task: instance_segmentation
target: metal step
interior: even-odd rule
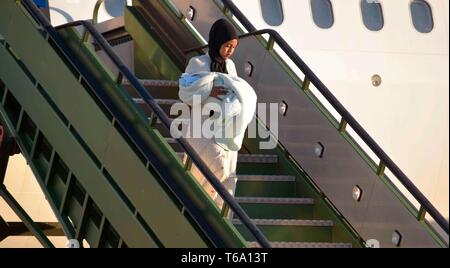
[[[296,180],[295,176],[285,175],[269,175],[265,174],[257,175],[242,175],[241,170],[240,169],[237,176],[238,178],[236,192],[236,196],[247,197],[268,197],[279,198],[277,197],[293,198],[298,197],[295,184]],[[245,173],[252,172],[256,172],[255,168],[249,167]],[[257,169],[258,172],[262,173],[261,169]],[[274,169],[267,171],[270,172],[274,172]],[[252,165],[258,165],[257,163]]]
[[[270,245],[274,248],[352,248],[352,244],[348,243],[325,243],[303,242],[270,242]],[[260,245],[256,242],[248,242],[247,246],[248,245],[251,248],[260,248]]]
[[[295,182],[295,176],[283,175],[238,175],[238,181],[244,181],[251,182],[249,181],[256,182]]]
[[[253,204],[286,204],[293,205],[291,204],[304,205],[313,205],[314,203],[314,199],[310,198],[281,198],[259,197],[236,197],[236,201],[240,203]]]
[[[314,215],[314,200],[307,198],[271,198],[273,197],[265,198],[253,198],[239,196],[235,198],[250,218],[257,219],[277,219],[304,220],[317,219]]]
[[[155,99],[155,102],[160,105],[172,105],[178,103],[182,103],[182,101],[177,99]],[[144,99],[140,98],[132,98],[133,102],[137,104],[145,104]]]
[[[333,228],[334,224],[333,221],[327,220],[290,219],[256,219],[251,216],[253,224],[256,224],[269,241],[301,242],[328,243],[333,241]],[[233,219],[231,222],[247,241],[251,241],[255,238],[242,223],[237,219]],[[312,206],[306,205],[304,207],[310,207]]]
[[[281,219],[252,219],[253,223],[257,225],[284,226],[311,226],[318,227],[318,226],[322,227],[327,226],[325,227],[330,227],[334,225],[333,221],[329,220],[303,220]],[[232,222],[235,225],[240,225],[243,223],[238,219],[233,219]]]
[[[172,149],[176,152],[184,152],[184,150],[181,144],[175,139],[170,137],[166,137],[165,139],[166,141]],[[186,159],[182,159],[184,163],[185,160]]]
[[[243,153],[242,155],[238,155],[238,162],[243,163],[278,163],[278,156],[276,155],[262,155],[254,154],[250,154],[244,155]]]
[[[165,139],[167,143],[171,144],[175,144],[178,143],[176,139],[175,138],[167,137]]]
[[[242,155],[238,155],[238,163],[277,163],[278,159],[279,158],[275,155],[254,155],[240,154]],[[183,152],[177,152],[178,156],[182,159],[184,159],[185,155],[185,153]]]
[[[139,82],[145,87],[163,87],[178,88],[178,81],[166,80],[151,80],[139,79]],[[125,86],[130,86],[131,84],[128,80],[124,79],[122,82],[122,85]]]
[[[190,119],[189,118],[185,119],[181,118],[176,118],[179,122],[183,124],[190,123]],[[162,124],[162,122],[158,117],[156,123],[157,124]],[[174,119],[175,118],[169,118],[170,123],[172,123]],[[148,118],[149,122],[151,119],[149,116]]]

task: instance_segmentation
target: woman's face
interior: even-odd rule
[[[220,55],[222,58],[222,59],[226,60],[232,56],[234,52],[234,51],[238,44],[238,40],[237,39],[233,39],[223,44],[222,45],[219,51]]]

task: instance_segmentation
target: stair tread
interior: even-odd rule
[[[177,99],[155,99],[155,102],[160,105],[170,105],[178,103],[182,103],[182,101]],[[131,100],[137,104],[143,104],[145,103],[143,98],[134,98]]]
[[[190,122],[190,120],[188,117],[187,119],[183,118],[176,118],[177,121],[178,119],[178,122],[185,123],[185,122],[188,123]],[[156,123],[158,124],[162,124],[162,122],[158,117]],[[175,119],[175,118],[169,118],[170,123],[172,123]],[[149,122],[151,119],[151,117],[148,117]]]
[[[251,162],[252,160],[259,160],[256,163],[277,163],[272,161],[276,158],[277,160],[277,156],[267,155],[255,155],[241,154],[239,155],[238,156],[238,162],[242,163],[246,163],[250,162],[250,163],[254,163],[256,162]],[[180,158],[184,158],[185,157],[185,153],[183,152],[179,152],[177,153]]]
[[[270,245],[274,248],[352,248],[352,244],[350,243],[336,243],[314,242],[270,242]],[[258,248],[261,246],[256,242],[252,241],[248,241],[248,246],[251,248]]]
[[[178,88],[178,81],[166,80],[155,80],[139,79],[139,82],[144,86],[163,87],[174,87]],[[127,86],[131,85],[131,84],[128,80],[124,79],[122,82],[122,85]]]
[[[310,198],[287,198],[267,197],[236,197],[237,202],[242,203],[249,203],[270,204],[305,204],[310,205],[314,204],[314,199]]]
[[[295,176],[285,175],[238,175],[238,181],[256,181],[263,182],[261,181],[268,182],[295,182]]]
[[[277,163],[278,161],[278,156],[276,155],[256,154],[241,154],[239,155],[238,156],[238,162],[253,163]]]
[[[283,219],[252,219],[252,222],[257,225],[266,225],[287,226],[332,226],[334,225],[333,221],[329,220],[303,220]],[[232,222],[234,224],[242,224],[242,222],[238,219],[233,219]]]
[[[166,139],[165,137],[166,142],[170,144],[177,143],[177,140],[174,138],[167,137]]]

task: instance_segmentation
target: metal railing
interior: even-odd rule
[[[94,7],[92,20],[92,24],[94,25],[98,23],[98,15],[101,4],[106,0],[98,0],[95,5]],[[124,6],[128,5],[127,4],[127,0],[123,0],[124,2]]]
[[[247,18],[231,0],[221,0],[224,6],[223,11],[225,14],[230,13],[238,19],[240,23],[244,26],[249,33],[242,35],[241,38],[265,34],[269,35],[267,47],[272,48],[275,42],[302,72],[305,76],[302,87],[304,90],[309,88],[311,82],[329,103],[339,114],[342,118],[341,119],[339,131],[344,131],[347,124],[351,127],[380,160],[377,173],[379,176],[383,175],[386,166],[419,203],[420,207],[416,218],[423,221],[427,212],[446,233],[449,234],[449,223],[442,215],[412,182],[406,175],[382,149],[338,100],[325,85],[282,37],[279,33],[271,29],[257,30]],[[185,52],[189,52],[206,48],[206,46],[190,49]]]
[[[170,120],[161,107],[157,104],[155,100],[146,90],[135,76],[129,69],[113,51],[111,47],[101,34],[99,34],[90,22],[84,21],[76,21],[57,27],[60,28],[78,26],[82,25],[85,29],[91,35],[112,61],[119,71],[117,82],[122,81],[123,77],[127,79],[132,87],[138,92],[145,103],[168,130],[170,128]],[[262,247],[269,248],[271,247],[270,243],[255,224],[251,220],[234,198],[204,163],[199,156],[183,137],[177,140],[190,159],[198,168],[212,185],[227,205],[248,229]],[[81,73],[82,73],[67,53],[68,50],[56,30],[40,12],[30,0],[19,0],[28,11],[47,33],[48,37],[52,39],[70,63]],[[114,114],[119,124],[139,151],[149,160],[156,159],[148,151],[142,150],[143,141],[133,132],[131,125],[121,114]],[[170,177],[166,174],[167,170],[161,169],[157,170],[172,191],[177,194],[170,182]],[[205,221],[200,214],[197,218],[193,215],[194,219],[200,223]],[[100,100],[106,108],[111,109],[100,97]]]

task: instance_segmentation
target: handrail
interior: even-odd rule
[[[262,30],[255,30],[255,31],[240,35],[238,35],[238,39],[243,39],[248,37],[260,35],[265,34],[270,34],[270,31],[274,31],[270,29],[264,29]],[[182,52],[185,54],[187,54],[195,51],[202,52],[202,50],[208,48],[209,45],[207,44],[204,45],[192,48],[187,49]]]
[[[75,21],[56,27],[59,28],[77,26],[81,25],[85,27],[85,31],[88,31],[109,57],[119,70],[119,77],[125,77],[141,96],[145,103],[161,121],[166,128],[170,129],[170,120],[160,106],[156,102],[154,98],[150,95],[131,71],[113,51],[111,47],[101,34],[99,34],[90,22],[84,21]],[[223,185],[201,159],[191,146],[187,142],[184,138],[176,139],[193,162],[213,186],[224,201],[235,214],[254,236],[259,244],[263,247],[270,248],[271,246],[269,242],[259,229],[251,220],[245,212],[228,192]],[[55,42],[58,46],[61,44],[59,35],[56,30],[40,12],[30,0],[20,0],[35,19]],[[149,152],[143,151],[139,145],[139,141],[134,137],[128,133],[129,129],[124,127],[125,132],[140,151],[144,155],[150,159],[154,157],[149,154]],[[117,118],[117,122],[122,125],[128,125],[121,118]],[[170,186],[166,177],[162,176],[163,180]],[[166,171],[158,171],[164,173]]]
[[[92,24],[94,25],[98,23],[98,15],[99,9],[101,5],[104,1],[105,0],[98,0],[95,5],[94,7],[93,14]],[[125,4],[126,6],[128,1],[124,0]]]
[[[366,144],[380,159],[380,166],[386,166],[397,178],[402,184],[413,196],[419,202],[421,206],[420,210],[426,210],[431,216],[446,233],[449,234],[449,223],[442,215],[410,180],[406,175],[381,148],[375,141],[362,127],[337,99],[325,85],[281,36],[279,33],[271,29],[257,31],[252,24],[231,0],[221,0],[225,7],[224,12],[229,10],[250,33],[243,35],[243,37],[253,36],[251,35],[269,34],[271,39],[275,41],[279,46],[302,72],[305,76],[304,84],[311,82],[328,101],[341,116],[344,123],[348,123],[359,136]]]
[[[446,220],[420,191],[371,137],[345,108],[334,96],[330,91],[287,43],[275,30],[269,29],[257,30],[231,1],[227,0],[222,0],[224,4],[240,21],[249,32],[238,37],[243,38],[265,34],[269,34],[271,39],[276,42],[285,53],[304,74],[307,81],[303,82],[311,82],[328,101],[342,117],[343,121],[349,124],[366,144],[380,159],[383,164],[391,170],[391,171],[421,205],[432,217],[447,234],[449,233],[449,224]],[[205,45],[185,50],[185,53],[202,50],[208,47],[208,45]]]

